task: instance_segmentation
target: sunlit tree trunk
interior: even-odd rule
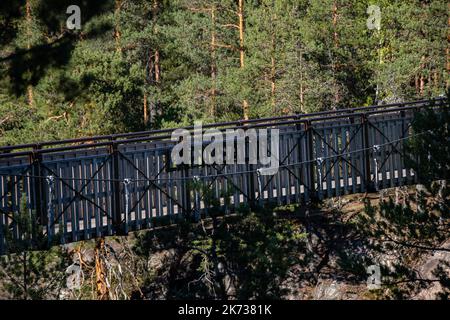
[[[120,13],[122,2],[122,0],[116,0],[115,3],[115,7],[114,20],[115,18],[114,27],[114,34],[116,51],[120,53],[122,52],[121,41],[120,21]]]
[[[158,87],[160,83],[161,79],[160,62],[160,54],[158,49],[155,45],[155,48],[149,50],[147,57],[147,61],[148,67],[145,69],[149,71],[145,75],[145,82],[147,86],[152,85]],[[148,124],[148,123],[153,121],[153,118],[157,112],[156,108],[157,104],[156,98],[152,98],[148,96],[147,92],[145,90],[144,95],[143,102],[144,124]],[[156,35],[158,31],[157,27],[158,9],[158,0],[153,0],[151,8],[152,19],[151,19],[153,26],[153,31]]]
[[[104,256],[105,258],[106,252],[105,247],[104,238],[100,238],[96,240],[95,255],[95,263],[96,285],[97,300],[109,300],[109,291],[106,280],[107,275],[104,262],[103,261]]]
[[[303,61],[303,53],[300,49],[299,55],[301,56],[299,57],[300,71],[300,109],[303,114],[305,111],[304,92],[304,88],[303,69],[304,64]]]
[[[447,90],[450,86],[450,76],[449,78],[450,70],[450,15],[448,19],[447,39],[446,58],[446,68],[447,76],[446,74],[447,82]],[[450,12],[450,1],[448,4],[448,12]]]
[[[215,7],[211,7],[211,22],[212,26],[211,33],[211,73],[212,86],[211,93],[211,102],[210,115],[215,118],[216,109],[216,105],[215,107],[216,101],[216,79],[217,75],[216,56],[216,47],[215,49],[216,42],[215,38],[216,40],[215,28],[216,18]]]
[[[156,49],[155,51],[154,58],[155,77],[155,83],[158,84],[160,83],[160,75],[161,77],[160,70],[160,57],[159,50]]]
[[[147,94],[148,93],[144,92],[143,103],[143,113],[144,123],[145,125],[148,124],[148,115],[147,98],[148,100]]]
[[[238,22],[239,30],[239,43],[240,63],[240,67],[242,70],[245,66],[244,56],[244,0],[238,0],[238,12],[239,24]],[[247,100],[244,98],[242,103],[243,107],[243,115],[245,120],[249,119],[249,108]]]
[[[337,50],[339,46],[339,39],[337,30],[338,16],[338,11],[337,2],[333,1],[332,15],[333,33],[333,41],[335,50]],[[337,57],[333,57],[332,67],[333,71],[334,79],[333,84],[334,82],[334,104],[333,109],[336,109],[340,101],[340,95],[339,84],[338,84],[336,79],[336,75],[338,71],[338,63],[337,65],[335,58]]]
[[[439,74],[437,70],[435,69],[433,73],[434,85],[435,89],[437,90],[439,87]]]
[[[152,104],[150,101],[150,111],[149,108],[149,97],[147,91],[148,86],[153,82],[153,60],[152,51],[150,48],[146,54],[146,62],[145,60],[146,65],[144,75],[144,86],[143,107],[144,125],[147,125],[151,117],[152,113]]]
[[[275,83],[276,71],[275,54],[276,52],[276,36],[275,25],[276,15],[274,14],[275,15],[271,15],[271,100],[272,108],[273,112],[276,112],[276,87]]]
[[[32,29],[32,15],[31,4],[31,0],[27,0],[26,3],[26,22],[27,42],[27,50],[31,50]],[[30,108],[34,106],[33,88],[31,84],[30,83],[27,87],[27,101]]]
[[[423,74],[421,74],[420,79],[420,87],[419,92],[420,96],[423,96],[424,94],[424,78]]]
[[[216,114],[216,107],[217,85],[217,65],[216,48],[221,47],[232,48],[232,46],[224,44],[219,43],[216,41],[217,37],[216,30],[216,14],[217,8],[215,4],[210,5],[212,6],[188,6],[188,9],[194,12],[200,12],[204,13],[206,12],[210,15],[211,21],[211,27],[209,47],[210,55],[210,74],[211,80],[210,101],[209,110],[207,110],[209,115],[214,118]],[[230,24],[223,27],[238,27],[234,25]]]
[[[155,51],[154,60],[155,76],[155,80],[156,84],[160,84],[160,54],[158,48],[156,48]],[[152,8],[152,17],[154,25],[154,31],[156,35],[158,32],[157,25],[158,5],[158,0],[154,0]]]
[[[337,28],[338,14],[338,10],[336,1],[333,1],[333,10],[332,8],[333,14],[333,34],[334,44],[335,48],[338,48],[338,44],[339,42]]]
[[[161,79],[160,60],[160,54],[159,50],[156,45],[154,56],[154,64],[155,86],[159,87]],[[158,0],[154,0],[152,8],[152,15],[154,30],[155,36],[158,32],[157,23],[158,10],[158,6],[159,6]],[[160,111],[157,107],[158,103],[155,98],[154,100],[152,114],[154,114]]]
[[[419,76],[417,75],[416,74],[414,78],[415,86],[416,94],[418,95],[420,91],[419,86]]]
[[[424,94],[424,83],[425,85],[424,71],[426,66],[425,63],[425,56],[422,56],[421,59],[420,69],[419,86],[419,92],[420,96],[423,96]]]
[[[378,55],[378,68],[376,72],[377,72],[377,79],[375,97],[375,101],[376,105],[380,99],[380,90],[381,92],[380,77],[381,67],[383,63],[383,42],[381,30],[378,30],[377,33],[379,39],[378,40],[378,49],[377,47]]]
[[[276,111],[276,99],[275,94],[276,94],[275,75],[276,71],[275,66],[275,59],[273,55],[271,58],[271,102],[273,110],[274,111]]]

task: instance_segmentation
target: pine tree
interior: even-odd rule
[[[365,1],[322,0],[316,1],[241,0],[151,1],[110,0],[99,3],[81,3],[82,30],[67,30],[65,23],[68,0],[55,1],[27,0],[0,7],[1,44],[0,55],[0,126],[2,143],[26,142],[190,124],[197,118],[209,122],[351,107],[387,101],[409,100],[443,94],[448,84],[448,4],[442,0],[424,1],[410,0],[401,2],[389,0]],[[381,12],[381,30],[371,30],[366,26],[368,5],[379,5]]]

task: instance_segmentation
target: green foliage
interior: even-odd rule
[[[2,287],[2,297],[12,299],[30,299],[34,300],[49,299],[58,299],[60,291],[65,285],[65,271],[70,262],[69,257],[63,248],[59,247],[55,247],[48,251],[25,251],[21,253],[4,255],[0,257],[0,283]]]
[[[434,180],[450,180],[450,108],[441,108],[439,113],[432,110],[426,110],[415,114],[412,124],[415,136],[407,141],[405,150],[407,153],[407,164],[418,174],[420,182],[425,184],[429,187]]]
[[[226,228],[219,229],[218,255],[226,265],[228,272],[235,275],[237,283],[239,283],[239,289],[236,295],[237,299],[249,299],[280,298],[284,292],[280,285],[290,267],[301,262],[298,254],[304,250],[304,235],[299,225],[289,221],[277,220],[268,212],[263,213],[252,213],[236,223],[230,229]]]
[[[39,237],[33,237],[37,243],[33,243],[30,239],[32,234],[42,235],[42,227],[37,226],[34,222],[35,220],[34,213],[26,208],[26,197],[22,196],[21,211],[15,215],[11,225],[11,229],[5,228],[6,242],[6,254],[0,257],[0,285],[2,289],[3,298],[16,299],[58,299],[60,291],[65,286],[65,271],[70,262],[70,258],[65,249],[62,247],[55,246],[46,251],[30,251],[43,244],[47,245],[45,236]],[[12,242],[13,232],[16,234]]]
[[[443,94],[446,88],[448,76],[446,72],[447,3],[443,0],[421,1],[350,1],[331,0],[309,1],[244,1],[243,49],[239,46],[238,1],[195,0],[149,1],[110,0],[94,3],[84,1],[28,0],[10,2],[0,8],[1,43],[0,56],[0,144],[9,144],[192,124],[195,119],[207,122],[238,119],[243,117],[242,101],[247,100],[251,117],[307,112],[375,103],[379,101],[398,101]],[[82,15],[82,30],[66,30],[66,9],[69,4],[79,4]],[[381,30],[369,30],[366,25],[367,7],[372,4],[381,6]],[[148,122],[143,118],[144,100],[147,107]],[[240,48],[244,56],[244,66],[240,65]],[[27,16],[25,3],[29,3],[31,16]]]
[[[364,230],[364,234],[375,240],[377,247],[381,249],[390,250],[397,244],[419,245],[425,247],[430,247],[443,241],[447,235],[445,231],[445,222],[449,217],[449,205],[448,200],[443,203],[428,203],[422,206],[423,210],[413,209],[410,203],[401,204],[397,204],[390,198],[389,200],[380,202],[379,207],[374,207],[368,202],[366,202],[365,213],[360,215],[356,218],[357,224],[361,230]],[[417,204],[426,202],[423,194],[419,194]]]
[[[385,286],[388,290],[385,297],[396,298],[403,298],[420,289],[425,287],[429,282],[420,278],[412,263],[419,256],[433,251],[446,250],[439,247],[448,237],[448,226],[450,207],[449,190],[447,186],[449,174],[449,112],[447,107],[438,113],[432,110],[428,110],[416,113],[412,125],[414,135],[407,141],[405,149],[407,165],[411,167],[418,176],[419,182],[425,184],[424,188],[416,190],[416,199],[412,205],[408,198],[401,203],[395,203],[392,198],[380,201],[379,206],[374,208],[368,200],[365,205],[365,212],[357,216],[355,223],[356,228],[366,240],[366,245],[378,255],[391,256],[395,261],[390,268],[385,267],[383,272],[387,281]],[[441,284],[442,289],[438,296],[445,298],[448,294],[448,285],[449,277],[445,270],[445,263],[440,262],[433,273]],[[382,262],[382,258],[377,259]]]
[[[439,246],[448,238],[449,202],[447,195],[443,204],[429,199],[436,199],[436,194],[432,197],[419,193],[417,201],[414,207],[408,202],[401,204],[396,204],[391,198],[386,201],[380,201],[379,206],[372,206],[370,202],[366,202],[364,212],[355,217],[354,226],[360,235],[374,263],[380,264],[382,268],[381,272],[383,276],[383,290],[379,293],[383,298],[404,299],[423,289],[434,282],[441,282],[442,288],[439,295],[444,297],[448,289],[449,276],[445,268],[445,262],[439,262],[433,272],[437,280],[429,279],[423,279],[415,267],[419,257],[424,256],[435,251],[446,250]],[[421,205],[422,210],[417,209],[417,205]]]
[[[261,211],[242,215],[235,215],[216,220],[213,215],[213,221],[204,220],[201,224],[180,224],[175,230],[153,231],[139,237],[134,249],[139,256],[148,257],[156,254],[162,250],[173,250],[172,258],[164,268],[171,270],[169,275],[170,279],[177,279],[164,284],[164,274],[155,275],[149,288],[149,296],[160,290],[158,286],[164,285],[168,286],[165,298],[171,299],[188,298],[229,298],[233,296],[240,299],[263,298],[279,298],[284,292],[281,285],[290,267],[302,262],[299,253],[303,251],[305,235],[301,226],[294,221],[285,220],[276,218],[268,212]],[[236,289],[230,290],[230,285]]]

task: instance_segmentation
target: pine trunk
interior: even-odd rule
[[[424,73],[423,75],[426,66],[425,63],[425,56],[422,56],[421,58],[421,62],[420,67],[421,73],[419,79],[419,92],[420,96],[423,96],[424,94],[424,88],[425,80]]]
[[[160,83],[161,79],[160,60],[160,53],[157,47],[155,50],[154,57],[155,83],[156,87],[158,87]],[[158,0],[154,0],[152,10],[153,19],[154,27],[154,33],[157,34],[158,32],[157,24],[158,6]],[[157,107],[158,103],[155,98],[154,105],[154,112],[156,113],[160,111]]]
[[[332,17],[333,29],[333,36],[334,48],[337,50],[339,46],[339,41],[337,29],[338,15],[338,9],[336,1],[333,1]],[[335,110],[340,102],[340,95],[339,84],[337,83],[336,76],[337,73],[339,68],[335,61],[333,59],[332,66],[334,78],[334,104],[333,109]]]
[[[449,88],[450,86],[450,77],[448,76],[450,73],[450,15],[448,19],[447,39],[446,58],[446,62],[447,80],[447,86],[445,87]],[[450,12],[450,3],[448,3],[448,12]]]
[[[26,26],[27,34],[27,50],[31,50],[32,29],[32,19],[31,4],[31,0],[27,0],[26,3],[26,22],[27,28]],[[33,87],[30,83],[27,87],[27,102],[29,107],[31,108],[34,106]]]
[[[116,51],[120,53],[122,52],[121,43],[120,20],[121,0],[116,0],[115,3],[115,11],[114,16],[115,14],[114,20],[115,18],[114,27],[114,35],[115,41]]]
[[[217,75],[216,64],[216,56],[215,47],[216,43],[215,38],[216,40],[215,27],[216,20],[215,13],[215,7],[211,7],[211,22],[212,26],[211,37],[211,49],[210,47],[211,53],[211,78],[212,82],[211,97],[211,102],[210,113],[211,117],[215,118],[216,108],[215,104],[216,96],[216,79]]]
[[[244,0],[239,0],[238,3],[238,9],[239,25],[238,23],[239,29],[239,40],[240,64],[240,68],[243,69],[245,65],[244,58]],[[248,103],[246,99],[243,99],[243,115],[245,120],[249,120],[249,108]]]
[[[420,96],[423,96],[424,94],[424,78],[423,74],[421,74],[420,79],[420,91],[419,89]]]
[[[154,58],[155,76],[155,82],[158,84],[160,81],[160,56],[159,51],[156,47],[155,52]],[[156,25],[158,10],[158,0],[154,0],[152,10],[153,15],[154,31],[156,35],[158,32],[157,25]]]
[[[148,114],[147,99],[147,95],[148,94],[144,93],[143,102],[143,110],[144,124],[146,125],[148,122]]]
[[[303,53],[301,45],[299,41],[296,42],[297,56],[297,60],[299,68],[300,73],[299,76],[299,92],[300,106],[300,110],[303,114],[305,110],[304,101],[305,90],[304,85],[303,70],[304,68]]]
[[[272,106],[274,113],[276,110],[276,99],[275,94],[276,94],[275,75],[276,70],[275,67],[275,59],[272,55],[271,60],[271,100]]]
[[[107,274],[105,269],[105,265],[103,259],[105,258],[106,254],[104,238],[100,238],[96,240],[95,255],[95,263],[96,285],[97,300],[109,300],[109,290],[107,284],[106,278]]]
[[[333,27],[334,35],[333,33],[334,44],[335,48],[338,48],[339,38],[338,40],[337,24],[338,16],[337,12],[338,10],[336,1],[334,1],[333,4]]]
[[[420,90],[419,89],[419,77],[417,74],[414,78],[415,86],[416,94],[419,94]]]
[[[434,86],[436,90],[439,88],[439,75],[438,71],[434,70]]]
[[[276,45],[275,39],[276,35],[275,32],[274,19],[276,19],[276,16],[272,15],[271,32],[271,100],[272,108],[273,112],[276,112],[276,96],[275,98],[276,90],[275,80],[276,72],[276,65],[275,61]]]

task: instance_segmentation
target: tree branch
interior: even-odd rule
[[[386,238],[387,236],[388,240],[380,240],[378,241],[385,242],[392,242],[405,247],[414,248],[422,250],[435,251],[441,251],[450,252],[450,249],[446,248],[427,247],[427,246],[418,245],[405,242],[396,240],[386,235]]]
[[[227,28],[229,28],[227,27],[239,29],[239,26],[235,24],[220,24],[219,26]]]

